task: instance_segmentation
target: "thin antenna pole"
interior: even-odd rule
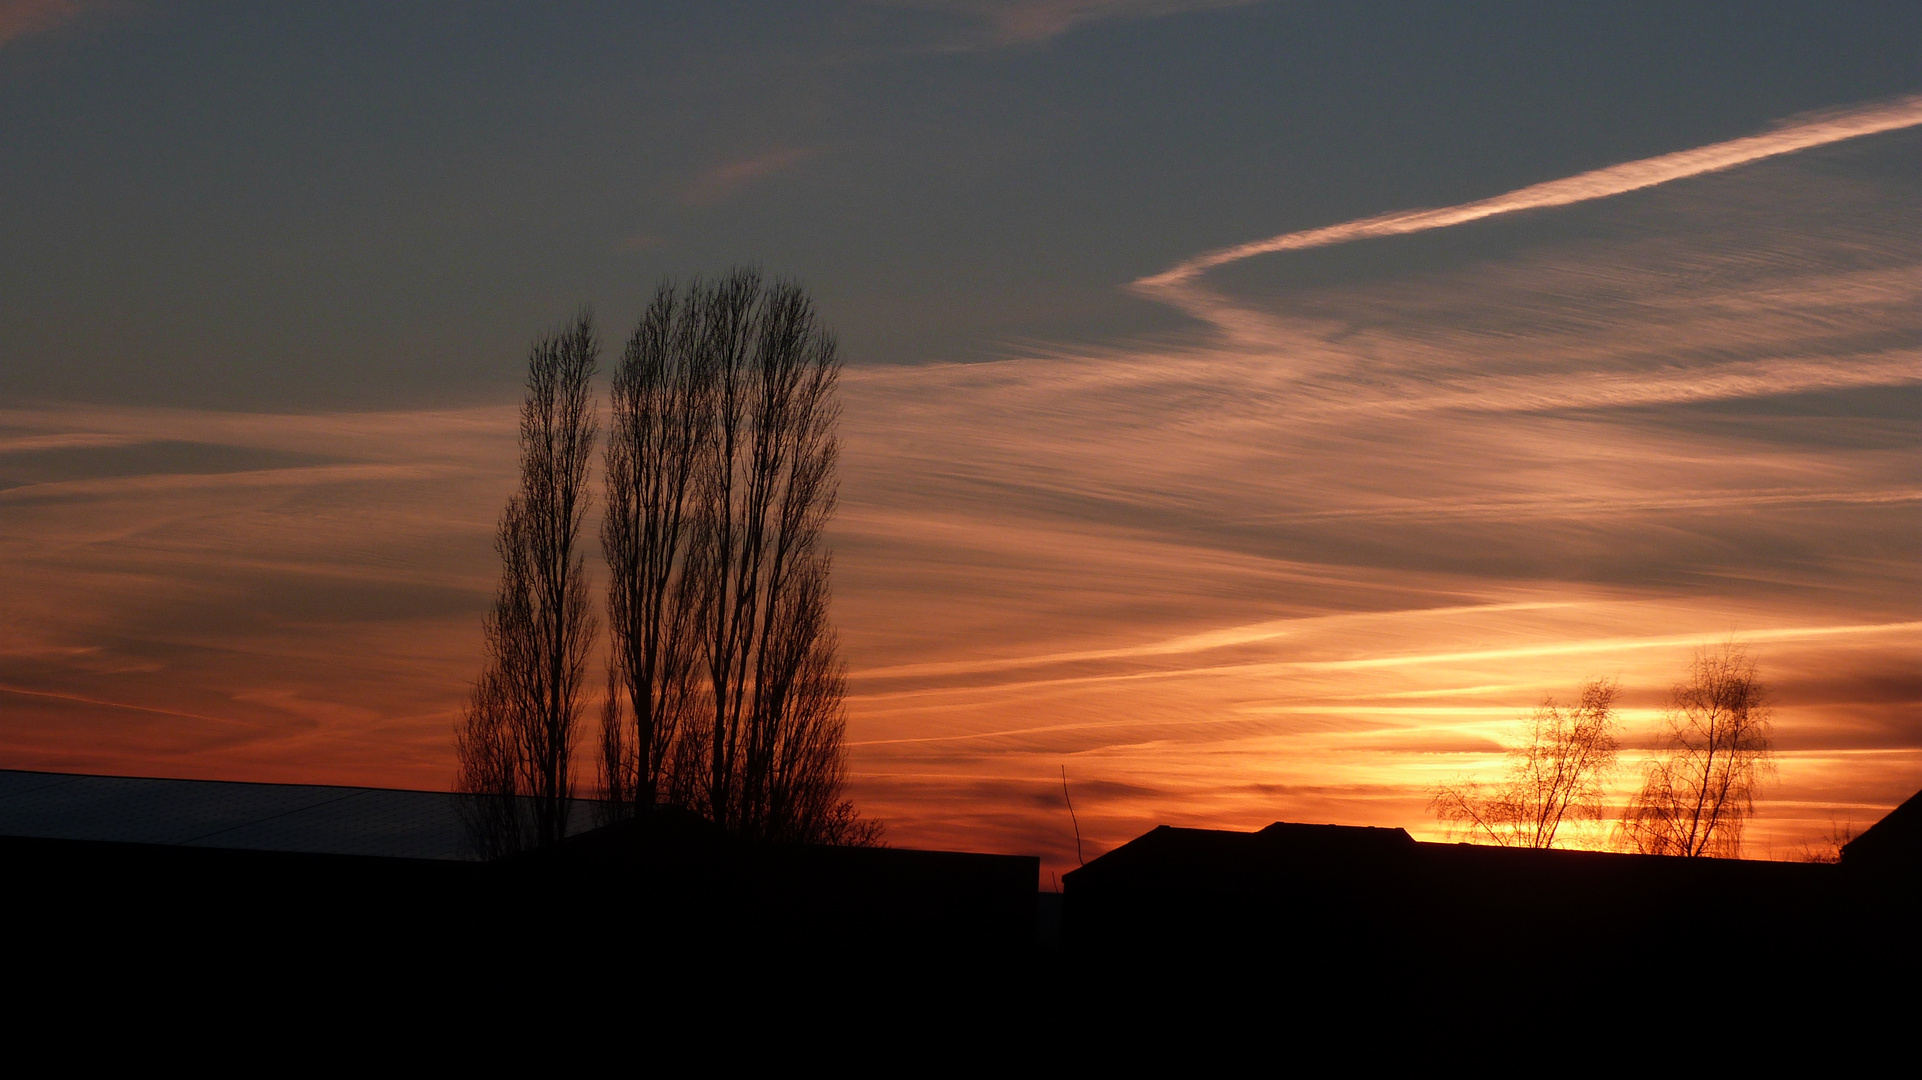
[[[1076,839],[1078,863],[1085,866],[1085,858],[1082,851],[1082,842],[1078,824],[1078,819],[1075,814],[1068,788],[1064,764],[1061,768],[1064,795],[1074,827]]]

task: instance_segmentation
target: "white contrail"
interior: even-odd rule
[[[1137,290],[1176,294],[1187,281],[1212,268],[1261,254],[1328,246],[1361,239],[1399,235],[1461,224],[1514,211],[1561,206],[1611,196],[1852,138],[1922,125],[1922,94],[1891,102],[1833,113],[1761,134],[1621,164],[1534,185],[1478,201],[1443,208],[1403,211],[1282,235],[1207,252],[1133,284]]]

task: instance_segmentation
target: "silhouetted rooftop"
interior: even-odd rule
[[[1843,862],[1848,866],[1914,872],[1922,869],[1922,792],[1918,792],[1846,845],[1842,851]]]
[[[41,839],[103,841],[215,848],[470,861],[474,859],[453,796],[448,793],[374,788],[123,777],[8,770],[0,770],[0,836]],[[577,800],[569,834],[585,831],[596,823],[590,802]]]

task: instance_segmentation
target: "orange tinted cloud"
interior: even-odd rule
[[[1279,818],[1405,825],[1432,836],[1424,805],[1433,783],[1498,768],[1515,720],[1546,695],[1570,696],[1590,676],[1622,679],[1631,738],[1627,786],[1667,694],[1695,648],[1736,637],[1752,642],[1778,689],[1782,772],[1755,834],[1756,853],[1789,854],[1837,821],[1865,824],[1922,784],[1922,689],[1902,677],[1922,644],[1913,539],[1922,523],[1922,482],[1909,415],[1922,381],[1922,252],[1896,192],[1850,191],[1859,221],[1829,223],[1830,180],[1789,169],[1739,175],[1610,214],[1619,242],[1548,246],[1507,262],[1229,303],[1251,332],[1211,343],[1037,352],[994,363],[852,373],[849,512],[843,517],[843,610],[859,655],[885,658],[855,671],[857,764],[872,803],[945,843],[985,834],[1071,867],[1072,841],[1056,770],[1067,766],[1084,832],[1098,850],[1161,822],[1254,827]],[[1764,216],[1812,224],[1759,236],[1742,225]]]
[[[1017,45],[1045,41],[1080,25],[1104,20],[1154,18],[1194,11],[1247,6],[1260,0],[890,0],[897,6],[952,13],[977,20],[990,28],[989,45]]]
[[[800,165],[821,152],[819,147],[779,147],[750,157],[727,162],[707,169],[694,179],[684,192],[684,199],[689,205],[704,206],[724,201],[743,189]]]
[[[54,408],[0,412],[11,453],[0,451],[0,544],[10,569],[0,584],[10,632],[0,643],[0,734],[9,762],[30,767],[74,767],[138,773],[328,779],[364,774],[371,782],[437,787],[445,780],[445,742],[472,649],[469,614],[492,582],[488,545],[497,494],[512,478],[513,412],[506,408],[422,413],[283,416],[165,410]]]
[[[83,12],[84,6],[76,0],[0,0],[0,48],[17,39],[57,28],[73,20]]]
[[[1592,208],[1601,241],[1542,243],[1500,259],[1370,281],[1232,296],[1249,335],[1026,350],[994,363],[849,370],[844,383],[843,509],[834,526],[837,618],[852,670],[849,739],[856,797],[904,844],[1043,853],[1052,871],[1072,866],[1074,841],[1059,785],[1065,765],[1090,855],[1163,822],[1249,828],[1277,819],[1404,825],[1434,837],[1424,806],[1433,783],[1496,770],[1517,716],[1597,675],[1620,679],[1631,765],[1645,749],[1668,690],[1699,643],[1749,640],[1776,695],[1781,766],[1754,833],[1758,853],[1788,854],[1838,821],[1864,825],[1922,784],[1922,632],[1914,538],[1922,532],[1922,467],[1912,413],[1922,386],[1922,246],[1903,190],[1854,185],[1790,159]],[[513,478],[513,408],[296,416],[71,407],[0,411],[0,611],[0,755],[13,766],[435,786],[452,776],[450,728],[479,659],[479,618],[494,583],[493,522]]]

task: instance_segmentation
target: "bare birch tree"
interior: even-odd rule
[[[1527,721],[1525,742],[1509,751],[1507,777],[1490,791],[1468,780],[1437,788],[1430,806],[1441,820],[1476,839],[1500,845],[1539,848],[1554,847],[1564,822],[1601,819],[1604,811],[1603,781],[1614,765],[1617,753],[1613,707],[1618,690],[1610,680],[1592,680],[1583,686],[1578,706],[1566,711],[1547,697]]]
[[[565,837],[572,789],[572,756],[581,711],[586,662],[597,626],[587,598],[587,576],[577,541],[590,498],[585,480],[597,428],[591,384],[599,349],[590,315],[583,314],[564,330],[538,340],[531,351],[520,421],[520,485],[503,512],[495,542],[503,567],[496,600],[483,625],[487,658],[457,736],[460,788],[471,796],[470,824],[492,833],[479,841],[484,852],[495,853]]]
[[[1715,650],[1700,650],[1693,659],[1688,680],[1674,687],[1657,754],[1648,764],[1642,789],[1628,807],[1620,829],[1625,844],[1638,852],[1689,857],[1739,857],[1746,820],[1752,815],[1755,787],[1772,769],[1772,728],[1767,691],[1746,648],[1732,643]]]

